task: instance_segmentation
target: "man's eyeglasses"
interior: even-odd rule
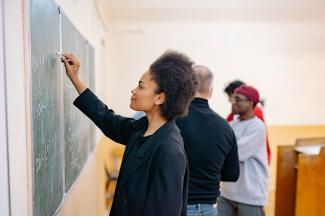
[[[250,100],[246,98],[241,98],[237,96],[234,96],[230,98],[230,102],[233,103],[239,103]]]

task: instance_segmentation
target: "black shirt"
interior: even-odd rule
[[[225,181],[236,181],[239,176],[239,165],[236,138],[231,128],[227,122],[210,108],[207,100],[200,98],[195,98],[190,105],[188,114],[186,117],[177,119],[175,124],[180,128],[184,143],[189,165],[189,177],[188,200],[188,204],[210,204],[215,203],[217,198],[220,194],[219,188],[220,180]]]

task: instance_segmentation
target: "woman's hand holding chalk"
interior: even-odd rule
[[[78,58],[71,53],[56,53],[61,56],[61,59],[64,64],[66,71],[67,76],[69,77],[79,94],[80,94],[87,89],[86,85],[79,79],[78,73],[80,66],[80,62]]]
[[[62,59],[67,59],[69,64],[71,65],[74,63],[72,61],[66,58],[63,54],[64,53],[58,52],[55,53],[61,58],[62,62],[64,60]]]
[[[68,76],[71,80],[79,78],[78,77],[78,73],[80,66],[80,62],[78,58],[76,57],[71,53],[59,53],[58,55],[60,54],[62,62],[63,62],[66,70],[66,72]]]

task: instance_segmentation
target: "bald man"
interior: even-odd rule
[[[209,107],[208,101],[212,95],[213,85],[213,74],[206,66],[195,66],[195,73],[198,81],[198,85],[195,97],[189,107],[189,111],[186,117],[176,119],[176,122],[181,131],[184,142],[185,150],[188,158],[189,170],[189,180],[188,197],[187,216],[199,215],[206,216],[217,216],[218,212],[215,203],[220,193],[219,188],[220,180],[225,181],[236,181],[239,176],[239,164],[236,139],[232,130],[227,121],[220,116]]]

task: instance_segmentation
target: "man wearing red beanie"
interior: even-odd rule
[[[241,86],[246,84],[240,80],[234,80],[228,84],[224,90],[225,94],[226,93],[230,100],[236,89]],[[266,128],[267,128],[266,121],[265,123],[262,107],[258,105],[259,106],[255,106],[254,113],[255,117],[256,116],[264,122]],[[268,139],[268,135],[266,132],[266,139],[267,151],[268,161],[268,165],[270,165],[271,159],[271,151],[270,144]],[[227,121],[230,122],[234,119],[234,114],[232,113],[230,113],[226,118]]]
[[[238,148],[238,153],[240,164],[240,176],[237,182],[232,183],[228,182],[224,182],[221,191],[221,196],[218,201],[218,209],[220,216],[249,216],[253,215],[260,216],[264,215],[263,206],[267,203],[268,189],[268,170],[267,159],[266,142],[265,138],[266,134],[266,130],[262,121],[254,115],[254,108],[260,101],[258,92],[253,86],[242,85],[235,90],[232,99],[231,97],[232,108],[232,112],[238,116],[238,118],[234,119],[230,124],[236,136]]]

